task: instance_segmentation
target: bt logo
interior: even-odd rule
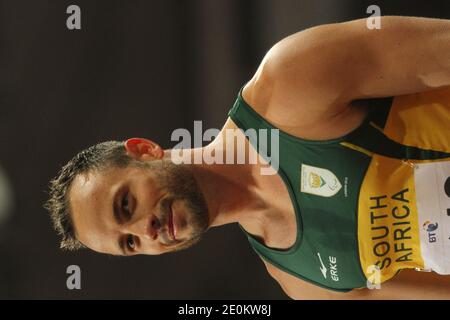
[[[438,223],[431,223],[430,221],[426,221],[423,225],[423,229],[428,232],[428,239],[429,243],[435,243],[437,239],[436,238],[436,233],[434,233],[438,228]]]

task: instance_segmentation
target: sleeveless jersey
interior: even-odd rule
[[[288,249],[282,250],[267,247],[242,228],[255,252],[269,263],[301,279],[325,288],[343,292],[373,284],[381,283],[393,277],[402,269],[432,270],[440,274],[450,274],[450,86],[432,91],[387,98],[371,99],[369,114],[358,128],[340,138],[323,141],[301,139],[278,129],[279,142],[278,171],[289,193],[296,216],[297,226],[297,237],[294,245]],[[242,131],[249,129],[267,129],[269,142],[272,130],[276,128],[245,102],[242,96],[242,86],[228,115]],[[270,143],[265,147],[252,139],[248,140],[263,158],[267,159],[271,153]]]

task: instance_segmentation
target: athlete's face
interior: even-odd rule
[[[174,165],[168,159],[145,162],[145,168],[132,166],[124,168],[110,168],[100,171],[94,171],[84,175],[80,175],[75,178],[69,192],[69,202],[77,239],[94,251],[116,255],[125,255],[146,254],[153,255],[187,248],[197,242],[208,227],[208,210],[203,196],[189,168],[183,165]]]

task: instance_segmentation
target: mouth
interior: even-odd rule
[[[168,214],[168,231],[170,238],[174,241],[178,241],[176,237],[177,229],[175,224],[174,226],[173,212],[172,208],[172,204],[171,204],[168,209],[169,209]]]

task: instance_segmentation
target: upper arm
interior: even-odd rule
[[[269,273],[280,285],[287,295],[293,299],[307,300],[310,299],[350,299],[355,300],[408,299],[450,299],[450,275],[447,276],[439,275],[433,272],[419,272],[412,270],[403,270],[396,276],[392,279],[382,283],[380,289],[374,289],[362,288],[342,293],[329,290],[313,285],[289,274],[264,261],[264,263]]]
[[[352,100],[374,97],[393,96],[423,91],[435,87],[450,85],[450,20],[408,17],[381,17],[381,29],[367,29],[365,18],[342,23],[322,25],[304,30],[287,37],[274,45],[267,53],[250,83],[253,99],[259,99],[267,104],[283,105],[292,110],[300,105],[313,113],[327,113],[332,115],[344,110]]]
[[[271,277],[275,279],[286,294],[291,298],[297,300],[306,300],[315,299],[319,300],[328,299],[332,299],[336,296],[335,292],[325,289],[309,283],[300,279],[281,270],[269,263],[263,260],[267,270]],[[345,293],[340,294],[345,296]]]

